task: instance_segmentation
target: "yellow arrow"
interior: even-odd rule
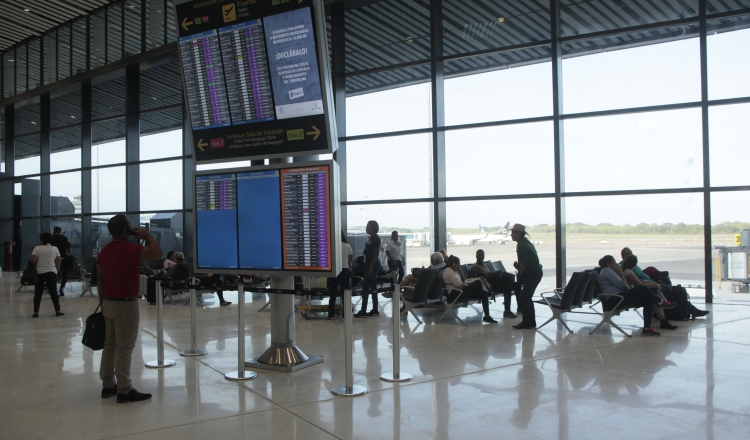
[[[187,17],[184,17],[183,21],[181,25],[184,30],[187,31],[189,30],[189,25],[193,24],[187,20]]]
[[[201,138],[198,143],[197,146],[203,153],[204,149],[203,147],[207,147],[208,145],[208,143],[203,142],[203,139]]]
[[[313,141],[317,140],[317,139],[321,133],[321,132],[316,126],[312,126],[312,129],[315,131],[310,132],[306,132],[307,135],[314,135],[313,140]]]

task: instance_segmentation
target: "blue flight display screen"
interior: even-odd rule
[[[240,243],[239,250],[239,264],[241,269],[282,269],[282,253],[281,244],[282,240],[280,198],[280,179],[279,170],[237,173],[238,199],[238,231]]]
[[[196,176],[196,185],[197,232],[198,262],[198,267],[205,268],[223,268],[238,269],[237,246],[227,246],[227,243],[238,242],[237,229],[237,183],[235,174],[218,174],[220,175]]]

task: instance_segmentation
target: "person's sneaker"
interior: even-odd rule
[[[103,388],[101,392],[101,398],[108,398],[117,395],[117,385],[113,386],[115,387],[109,388]]]
[[[656,306],[663,309],[670,309],[675,308],[677,304],[675,302],[671,302],[667,300],[662,300],[662,302]]]
[[[381,295],[385,298],[392,298],[393,294],[393,292],[389,291],[387,292],[385,292]]]
[[[57,311],[56,314],[56,316],[63,316],[64,314],[63,312],[59,311]]]
[[[707,315],[711,312],[707,310],[698,310],[692,314],[693,316],[693,318],[698,317],[702,317]]]
[[[378,310],[374,309],[367,313],[367,316],[380,316],[380,314]]]
[[[668,320],[663,320],[665,321],[661,321],[660,325],[660,329],[665,329],[674,330],[678,328],[677,326],[671,324]]]
[[[483,319],[484,322],[491,323],[497,323],[496,319],[495,321],[491,316],[485,316]]]
[[[140,393],[135,389],[131,389],[130,393],[124,394],[117,394],[117,403],[121,403],[136,402],[150,399],[153,395],[146,393]]]
[[[38,313],[34,313],[32,316],[33,318],[37,318],[39,317]]]
[[[221,301],[223,302],[220,302],[220,306],[228,306],[232,304],[232,302],[225,301]]]
[[[328,321],[334,321],[334,316],[327,316],[326,319]]]
[[[60,289],[59,294],[59,296],[63,297],[64,296],[64,292],[63,289]]]
[[[642,334],[645,336],[659,336],[662,334],[658,332],[651,327],[647,327],[649,328],[644,328]]]
[[[517,318],[517,315],[512,312],[513,311],[508,310],[503,313],[503,317],[508,318]]]
[[[363,310],[360,310],[360,311],[353,315],[356,318],[366,318],[368,317],[368,313]]]

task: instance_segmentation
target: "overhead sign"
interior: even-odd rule
[[[191,126],[194,157],[197,163],[328,153],[333,151],[335,135],[331,115],[330,85],[327,56],[319,2],[315,7],[313,0],[190,0],[175,5],[179,28],[179,47],[187,106]]]

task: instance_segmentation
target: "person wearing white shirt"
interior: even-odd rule
[[[481,300],[484,312],[484,316],[483,321],[489,323],[498,323],[491,317],[489,309],[488,293],[483,290],[483,284],[480,279],[476,279],[469,284],[465,283],[460,274],[460,258],[451,255],[446,262],[446,267],[443,274],[443,280],[445,287],[448,292],[448,300],[450,303],[454,302],[459,294],[461,295],[460,299],[477,299]]]
[[[351,267],[353,259],[353,251],[343,231],[341,231],[341,247],[342,269],[338,276],[335,278],[329,278],[329,288],[330,292],[328,314],[326,319],[333,322],[334,318],[335,301],[340,289],[343,304],[343,291],[346,289],[351,289]]]
[[[393,231],[391,235],[391,239],[386,246],[386,253],[388,260],[387,262],[390,270],[397,270],[399,275],[398,278],[398,283],[401,283],[404,277],[405,271],[404,267],[405,267],[403,256],[400,250],[401,243],[398,240],[398,231]]]
[[[37,318],[41,303],[41,299],[43,294],[44,285],[47,285],[55,310],[56,316],[60,316],[64,315],[60,309],[57,287],[57,273],[60,268],[61,258],[59,251],[57,247],[51,246],[52,236],[49,232],[40,234],[40,245],[35,247],[30,258],[31,262],[36,265],[37,277],[37,281],[35,286],[34,305],[34,312],[32,317]]]

